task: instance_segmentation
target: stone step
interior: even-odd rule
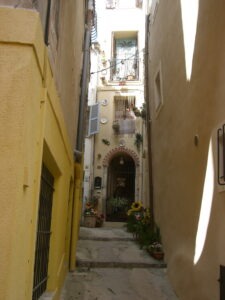
[[[149,253],[145,250],[140,248],[140,246],[132,240],[124,240],[124,238],[105,239],[81,239],[78,241],[77,254],[77,267],[100,268],[166,268],[166,264],[162,261],[157,260],[151,257]]]
[[[121,268],[126,269],[143,268],[165,268],[167,267],[166,263],[158,261],[150,263],[143,263],[137,262],[139,263],[133,262],[115,262],[95,261],[87,261],[77,260],[77,267],[80,268],[86,268],[90,269],[95,268]]]
[[[84,268],[93,269],[100,268],[104,268],[115,269],[113,268],[129,269],[142,268],[147,269],[166,268],[166,263],[162,260],[157,260],[150,256],[150,255],[145,249],[141,249],[139,244],[133,239],[133,235],[131,233],[127,232],[125,227],[110,228],[112,227],[93,228],[86,228],[84,227],[80,228],[80,236],[78,241],[76,254],[77,260],[77,268]]]
[[[86,240],[101,241],[110,241],[108,242],[113,241],[133,241],[134,243],[134,239],[131,237],[114,237],[110,238],[106,237],[80,237],[79,240]]]
[[[130,233],[126,231],[125,227],[120,228],[118,227],[114,228],[108,227],[94,228],[80,227],[79,238],[80,239],[85,239],[102,240],[100,239],[109,240],[118,239],[133,240],[133,235]]]

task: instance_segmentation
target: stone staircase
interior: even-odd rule
[[[67,274],[63,290],[62,289],[60,300],[154,300],[179,300],[172,289],[167,276],[166,265],[163,261],[158,261],[154,259],[134,241],[132,235],[127,232],[123,224],[115,223],[105,223],[103,228],[89,228],[81,227],[76,256],[77,258],[77,267],[75,271]]]
[[[77,250],[77,267],[80,268],[166,268],[166,264],[162,261],[154,260],[145,249],[140,249],[140,247],[134,240],[132,234],[128,233],[122,223],[120,224],[106,223],[104,227],[98,228],[91,228],[81,227]]]

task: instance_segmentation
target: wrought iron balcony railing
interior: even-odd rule
[[[138,59],[134,57],[135,58],[122,58],[112,59],[110,63],[111,69],[111,80],[115,81],[119,81],[123,80],[130,81],[138,80],[139,78],[139,61]]]

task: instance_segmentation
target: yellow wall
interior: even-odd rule
[[[55,66],[56,74],[55,78],[57,83],[57,90],[59,91],[62,109],[64,115],[70,141],[73,147],[75,147],[77,135],[77,127],[79,110],[77,108],[80,97],[80,80],[81,76],[83,59],[82,60],[85,22],[84,3],[86,1],[78,1],[69,0],[60,2],[60,7],[59,38]]]
[[[69,264],[69,256],[65,241],[66,237],[69,245],[67,230],[71,227],[67,223],[68,207],[72,209],[70,203],[73,197],[74,165],[72,148],[68,136],[49,63],[46,49],[43,40],[39,16],[35,11],[18,10],[7,8],[0,8],[0,89],[1,93],[0,118],[0,147],[1,151],[0,184],[0,205],[2,213],[0,220],[0,245],[1,249],[0,262],[0,298],[6,300],[30,300],[32,291],[37,217],[38,210],[41,168],[43,161],[55,177],[55,190],[53,198],[52,219],[49,265],[48,291],[56,292],[54,299],[58,299],[59,291]]]

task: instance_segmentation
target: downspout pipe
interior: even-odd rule
[[[78,131],[76,147],[75,153],[79,153],[83,151],[83,146],[85,130],[85,112],[87,96],[87,89],[89,81],[89,69],[90,53],[91,33],[89,28],[86,28],[85,33],[84,49],[83,64],[83,70],[81,80],[81,90],[80,101],[79,112],[78,127]]]
[[[150,85],[149,78],[149,47],[148,49],[149,43],[149,32],[150,16],[149,13],[146,17],[146,27],[145,34],[146,32],[145,41],[145,92],[146,112],[147,131],[148,153],[148,159],[149,179],[149,193],[150,201],[149,205],[150,205],[151,226],[154,227],[154,204],[153,177],[152,156],[152,147],[151,126],[151,117],[150,104],[149,83]]]
[[[48,0],[47,9],[46,17],[45,32],[44,38],[46,46],[47,44],[48,46],[49,40],[49,35],[50,19],[51,4],[51,0]]]
[[[83,149],[85,129],[85,112],[87,100],[87,95],[89,79],[90,53],[91,34],[88,26],[86,25],[84,40],[83,68],[81,78],[81,87],[80,100],[79,111],[78,124],[76,145],[76,149],[74,149],[75,170],[75,174],[74,176],[75,180],[74,185],[74,192],[72,208],[71,227],[70,255],[69,260],[69,268],[71,272],[75,269],[76,261],[76,254],[75,256],[79,229],[80,216],[79,214],[81,210],[81,185],[82,171]]]

